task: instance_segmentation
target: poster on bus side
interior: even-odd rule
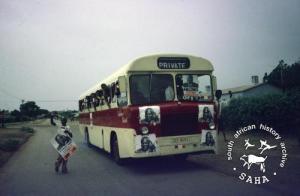
[[[208,105],[204,104],[206,105],[199,105],[198,108],[199,112],[198,114],[198,118],[199,122],[211,123],[213,122],[214,110],[214,106],[212,105]]]
[[[73,154],[74,154],[77,148],[77,147],[74,141],[69,137],[64,135],[58,134],[56,134],[50,141],[50,142],[57,152],[66,160]]]

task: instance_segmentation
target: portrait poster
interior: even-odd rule
[[[72,139],[72,138],[59,134],[56,134],[50,141],[50,142],[57,152],[66,160],[72,155],[74,154],[77,148],[76,144],[75,143]]]
[[[160,107],[158,106],[145,106],[143,107],[139,107],[139,120],[140,124],[146,124],[155,125],[160,123]]]
[[[137,135],[135,138],[135,151],[136,153],[149,152],[158,152],[159,149],[157,143],[157,139],[155,134],[149,134],[147,135]]]
[[[214,109],[213,105],[199,105],[198,108],[199,112],[198,114],[198,118],[199,122],[202,122],[209,123],[213,122],[214,110]]]
[[[201,144],[204,146],[215,146],[217,141],[216,142],[217,137],[217,133],[216,130],[202,130],[201,139]]]
[[[197,78],[196,75],[183,75],[182,79],[183,81],[183,86],[182,84],[183,90],[183,98],[186,100],[197,100],[199,95],[198,88],[199,87],[198,82],[196,79]]]

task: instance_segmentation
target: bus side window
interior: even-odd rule
[[[116,101],[115,96],[116,85],[117,84],[113,83],[111,85],[110,91],[111,89],[110,94],[111,92],[111,102],[115,103],[114,102]]]
[[[101,88],[103,89],[104,97],[105,101],[108,105],[110,107],[111,100],[110,87],[105,84],[101,84]]]
[[[88,96],[86,97],[87,103],[87,108],[88,110],[91,106],[90,96]]]
[[[97,90],[95,94],[96,94],[97,104],[97,106],[103,105],[102,103],[101,105],[102,95],[103,97],[103,92],[101,90]]]
[[[83,104],[82,108],[83,110],[87,108],[87,98],[84,98]]]
[[[122,107],[127,106],[128,103],[127,98],[126,82],[126,78],[123,76],[121,76],[116,83],[116,89],[117,103],[118,107]]]
[[[79,111],[82,111],[83,109],[83,100],[79,100]]]
[[[117,97],[118,98],[119,98],[121,94],[120,91],[119,82],[117,81],[116,83],[115,94]]]
[[[94,93],[91,95],[92,99],[91,97],[92,108],[93,106],[95,111],[98,104],[98,101],[96,95],[96,93]]]
[[[177,75],[176,78],[176,85],[177,95],[178,99],[182,99],[184,93],[183,90],[183,80],[181,75]]]

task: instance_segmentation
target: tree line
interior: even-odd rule
[[[300,62],[298,61],[290,65],[281,60],[276,67],[267,77],[267,82],[282,89],[284,93],[278,94],[269,94],[261,96],[251,97],[241,97],[232,99],[226,107],[222,111],[222,115],[224,122],[225,129],[230,130],[234,130],[246,125],[256,123],[266,123],[273,127],[278,129],[280,132],[294,134],[298,135],[300,141],[300,131],[299,127],[300,123],[300,78],[299,80],[300,72]]]
[[[66,118],[73,119],[78,111],[74,110],[54,111],[50,112],[49,110],[40,108],[34,101],[28,101],[23,103],[19,106],[19,110],[16,109],[12,111],[5,110],[1,111],[4,113],[5,119],[4,117],[4,122],[13,122],[26,121],[33,120],[41,118],[50,118],[52,113],[52,115],[55,114],[55,117],[59,118],[61,116],[65,116]]]

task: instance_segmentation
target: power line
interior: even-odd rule
[[[22,99],[5,90],[2,88],[0,88],[0,91],[4,94],[10,97],[17,99],[21,101]]]
[[[76,102],[79,100],[35,100],[35,102]]]
[[[65,99],[58,99],[56,100],[32,100],[30,101],[41,102],[76,102],[79,100]],[[6,90],[2,88],[0,88],[0,92],[1,92],[6,95],[15,99],[20,100],[18,101],[22,101],[25,100],[14,95]]]

